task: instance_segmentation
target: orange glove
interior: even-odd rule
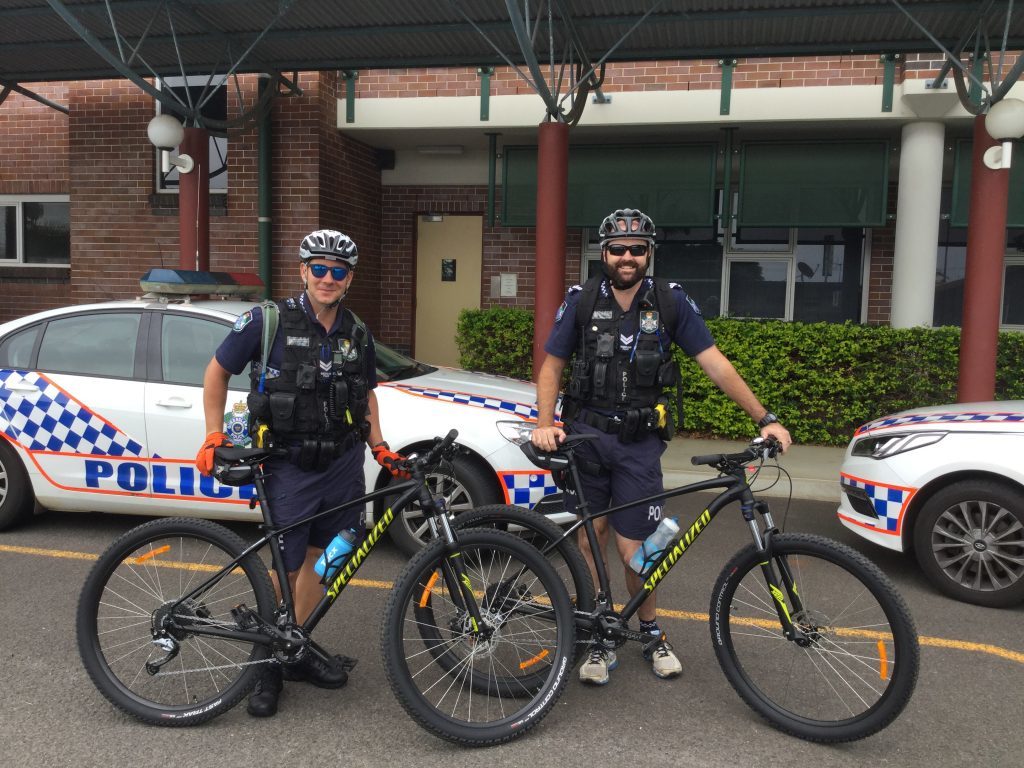
[[[392,451],[386,442],[381,442],[371,449],[374,458],[382,467],[386,469],[395,477],[401,479],[409,479],[412,475],[405,469],[406,459],[401,455]]]
[[[212,432],[207,435],[202,447],[198,451],[195,462],[196,466],[200,472],[205,475],[211,475],[213,467],[214,457],[214,452],[217,447],[228,446],[232,444],[227,435],[222,432]]]

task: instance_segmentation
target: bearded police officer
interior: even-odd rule
[[[208,435],[195,461],[201,473],[211,474],[214,448],[228,443],[223,427],[229,377],[251,364],[250,431],[256,445],[286,449],[287,455],[268,459],[266,487],[274,524],[281,527],[364,495],[364,444],[369,443],[379,463],[400,475],[401,457],[390,450],[382,438],[377,407],[375,350],[371,332],[342,302],[350,288],[358,258],[357,246],[345,233],[323,229],[307,235],[301,243],[299,272],[304,291],[299,295],[274,304],[257,307],[241,315],[207,367],[204,380],[204,408]],[[323,589],[313,567],[325,547],[339,531],[350,528],[363,532],[363,510],[356,506],[297,527],[282,538],[282,553],[294,600],[297,621],[303,622],[321,598]],[[284,671],[276,663],[266,664],[247,707],[252,716],[271,716],[276,713],[284,672],[290,680],[303,680],[324,688],[338,688],[346,684],[349,660],[337,655],[329,665],[311,652],[299,664]],[[269,330],[278,325],[272,339],[263,339],[265,322]],[[278,596],[281,588],[272,572]]]
[[[694,359],[717,386],[751,416],[763,435],[779,439],[784,451],[791,443],[790,435],[773,414],[764,408],[727,358],[717,348],[695,303],[686,295],[681,286],[646,276],[655,244],[656,231],[652,219],[637,209],[618,209],[603,220],[599,233],[604,273],[570,289],[556,316],[537,381],[539,417],[531,440],[539,449],[554,450],[566,434],[554,424],[554,411],[563,372],[572,357],[569,381],[563,401],[562,419],[569,433],[594,433],[599,438],[580,443],[576,450],[581,460],[583,487],[588,502],[597,510],[656,495],[664,490],[660,459],[673,432],[662,391],[675,385],[679,374],[670,349],[673,342]],[[664,510],[662,502],[628,508],[609,517],[631,594],[642,588],[641,578],[627,565],[631,557],[658,525]],[[642,650],[659,678],[672,678],[681,674],[681,664],[657,623],[655,596],[653,592],[638,611],[641,630],[652,635]],[[617,663],[614,652],[595,641],[579,673],[582,682],[604,685]],[[602,551],[607,549],[609,515],[594,521]],[[596,585],[597,578],[587,538],[581,529],[579,540]],[[575,509],[575,497],[566,494],[567,508]]]

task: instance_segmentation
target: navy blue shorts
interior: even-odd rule
[[[598,439],[581,442],[576,449],[576,455],[604,466],[607,472],[599,476],[581,472],[583,491],[591,512],[596,512],[637,499],[656,495],[664,491],[661,457],[667,445],[654,432],[638,442],[622,443],[615,434],[609,434],[582,422],[573,422],[566,431],[570,434],[589,433],[599,435]],[[618,534],[628,539],[643,540],[657,528],[662,516],[665,502],[660,499],[645,504],[629,507],[610,516],[611,525]],[[567,511],[575,512],[576,498],[570,494],[565,494]]]
[[[337,458],[324,472],[304,471],[286,460],[272,460],[268,462],[269,475],[265,483],[274,525],[284,526],[359,497],[365,494],[364,463],[366,445],[360,442]],[[324,549],[339,531],[352,527],[363,536],[365,505],[360,504],[299,526],[281,537],[281,548],[286,569],[290,572],[299,570],[306,556],[307,547]]]

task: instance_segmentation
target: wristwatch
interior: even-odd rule
[[[763,428],[770,424],[779,422],[778,418],[773,412],[768,411],[757,423],[758,429]]]

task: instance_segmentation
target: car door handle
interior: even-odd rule
[[[13,392],[28,394],[32,393],[39,394],[40,392],[39,388],[32,384],[22,381],[21,381],[5,385],[7,389]]]
[[[156,401],[156,405],[169,408],[188,409],[192,408],[192,403],[182,398],[174,397],[168,399]]]

